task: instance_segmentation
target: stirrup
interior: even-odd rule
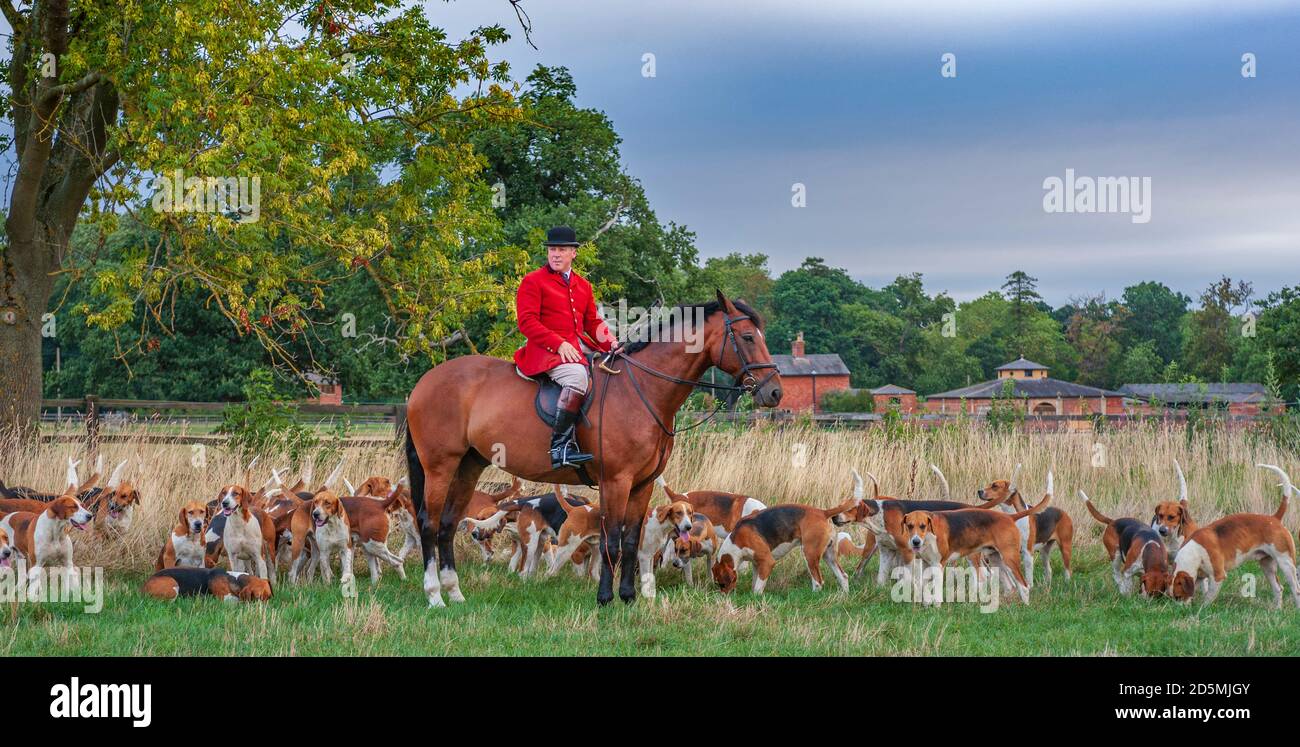
[[[577,467],[594,459],[593,455],[582,453],[574,442],[570,441],[560,446],[550,450],[552,469],[559,469],[563,467]]]

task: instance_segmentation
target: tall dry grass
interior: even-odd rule
[[[993,479],[1009,477],[1016,462],[1024,463],[1019,481],[1026,495],[1040,497],[1049,468],[1055,473],[1055,504],[1072,514],[1078,527],[1093,525],[1076,493],[1082,487],[1105,514],[1147,517],[1155,501],[1175,498],[1179,492],[1172,460],[1179,459],[1187,476],[1192,512],[1201,524],[1237,511],[1273,513],[1281,496],[1273,475],[1255,467],[1260,462],[1279,464],[1296,480],[1300,478],[1298,457],[1240,431],[1215,433],[1189,443],[1182,429],[1132,429],[1105,434],[998,434],[979,427],[911,432],[900,438],[883,430],[835,431],[793,426],[759,426],[741,431],[690,433],[679,438],[664,477],[676,491],[707,488],[750,494],[768,503],[805,502],[827,507],[847,497],[851,488],[850,467],[877,475],[883,494],[904,498],[939,498],[939,486],[927,467],[932,461],[944,470],[956,500],[974,501],[974,491]],[[131,442],[102,445],[107,473],[120,459],[130,458],[127,475],[139,488],[143,500],[129,532],[120,538],[77,535],[77,564],[148,570],[182,503],[214,499],[223,485],[247,480],[243,464],[221,449]],[[82,447],[64,444],[8,443],[0,454],[0,477],[8,486],[24,485],[46,490],[62,489],[67,457],[84,458]],[[345,449],[345,476],[357,485],[369,475],[404,476],[405,463],[397,445],[392,448]],[[289,483],[302,467],[270,454],[262,458],[248,481],[255,487],[268,478],[270,467],[292,467]],[[503,484],[509,477],[493,467],[483,475],[482,484]],[[314,464],[316,481],[322,480],[336,462]],[[1284,519],[1293,532],[1300,522],[1294,507]],[[1081,532],[1079,542],[1091,542],[1097,533]],[[84,480],[90,467],[83,462],[81,473]]]

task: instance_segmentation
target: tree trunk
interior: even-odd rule
[[[51,277],[45,271],[33,276],[31,262],[22,261],[23,257],[37,256],[30,246],[12,245],[0,258],[0,433],[7,433],[14,429],[24,429],[34,426],[39,416],[40,401],[42,396],[41,318],[47,307],[53,285]]]
[[[116,88],[98,70],[60,84],[58,73],[72,33],[68,0],[41,0],[23,15],[4,2],[5,16],[14,30],[8,81],[13,99],[11,112],[17,168],[10,192],[3,240],[0,244],[0,427],[27,429],[36,424],[42,391],[41,327],[54,284],[54,274],[63,266],[74,225],[96,179],[117,161],[119,153],[106,150],[109,129],[116,124],[119,102]],[[53,55],[58,65],[31,64],[35,54]]]

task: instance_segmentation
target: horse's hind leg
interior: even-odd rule
[[[465,513],[480,475],[489,462],[475,451],[470,451],[464,455],[448,488],[446,500],[443,506],[437,539],[439,562],[439,579],[452,602],[464,602],[465,598],[460,590],[454,557],[454,541],[458,526]]]
[[[453,478],[457,463],[452,456],[423,466],[423,484],[424,502],[416,511],[422,515],[417,517],[421,539],[420,543],[425,571],[423,585],[430,607],[445,607],[442,595],[442,588],[436,562],[438,549],[437,538],[437,523],[440,519],[450,483]]]

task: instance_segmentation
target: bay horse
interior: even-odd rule
[[[636,596],[637,556],[641,527],[657,478],[664,469],[673,445],[675,415],[701,377],[713,365],[733,376],[736,386],[718,388],[749,392],[761,407],[776,407],[782,397],[780,379],[763,338],[761,317],[742,302],[729,300],[718,290],[717,301],[682,307],[681,325],[704,316],[703,334],[694,333],[695,345],[685,342],[687,335],[669,335],[674,341],[632,342],[593,369],[589,392],[594,398],[588,411],[589,424],[579,423],[576,435],[595,458],[585,465],[591,475],[598,475],[602,521],[600,548],[602,564],[596,602],[603,605],[613,600],[613,566],[620,566],[619,597],[630,603]],[[425,372],[408,398],[406,452],[412,497],[417,510],[425,569],[423,585],[430,607],[443,607],[443,588],[452,602],[463,602],[453,552],[453,539],[482,471],[491,463],[518,477],[535,482],[577,485],[581,479],[573,468],[552,469],[548,452],[550,427],[533,413],[538,384],[518,376],[512,361],[475,355],[451,359]],[[617,375],[601,369],[608,364]]]

